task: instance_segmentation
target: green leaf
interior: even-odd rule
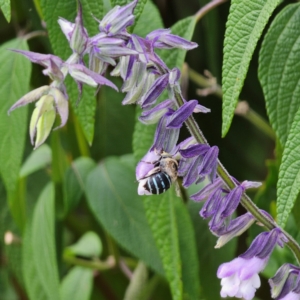
[[[279,173],[279,177],[277,187],[277,221],[280,226],[284,226],[291,211],[293,207],[295,201],[300,190],[300,137],[300,110],[298,109],[291,127],[286,143],[283,153],[282,161],[280,166]]]
[[[134,132],[133,139],[133,145],[134,155],[137,160],[139,160],[146,154],[150,147],[153,141],[156,125],[152,125],[146,126],[140,122],[137,119]],[[176,67],[181,68],[183,64],[186,54],[186,50],[176,49],[168,50],[159,51],[160,56],[168,66],[170,68]],[[194,30],[196,23],[195,17],[188,17],[178,22],[173,26],[171,28],[173,34],[178,35],[188,40],[191,40]],[[161,99],[166,100],[168,96],[167,92],[164,92],[160,98]],[[141,115],[141,109],[137,108],[136,119]]]
[[[10,282],[10,275],[7,269],[2,267],[0,270],[0,282],[1,298],[4,300],[17,300],[18,298],[18,296],[14,288],[13,287],[12,282]]]
[[[24,276],[26,289],[29,295],[30,299],[60,299],[59,290],[58,268],[57,266],[55,244],[55,234],[54,230],[55,225],[54,190],[52,183],[49,183],[44,189],[41,194],[34,209],[32,221],[27,226],[23,243],[24,247],[23,252],[23,274]]]
[[[259,57],[259,78],[265,95],[267,112],[272,126],[276,133],[282,145],[284,145],[291,127],[295,115],[300,105],[300,88],[298,83],[300,79],[298,69],[300,66],[300,54],[298,50],[300,46],[300,30],[297,25],[300,21],[300,3],[296,3],[287,6],[278,14],[272,23],[267,33],[263,42]]]
[[[101,241],[99,237],[96,233],[92,232],[87,232],[82,236],[78,242],[73,245],[67,247],[65,251],[66,254],[74,256],[78,255],[86,257],[97,257],[101,255],[102,251],[102,245]]]
[[[139,300],[143,298],[143,291],[146,287],[147,282],[148,278],[148,271],[146,265],[141,261],[140,260],[136,268],[133,273],[133,275],[127,288],[125,292],[124,299],[125,300],[139,299]]]
[[[223,113],[222,136],[224,137],[228,131],[233,117],[235,108],[246,76],[250,61],[258,41],[268,21],[274,10],[281,1],[282,0],[248,0],[246,6],[244,1],[240,0],[231,0],[230,12],[226,26],[224,46],[224,55],[222,76],[223,100]]]
[[[193,227],[192,221],[187,209],[181,199],[176,201],[179,198],[174,198],[172,204],[174,205],[178,230],[179,238],[179,242],[180,254],[182,265],[182,273],[183,289],[184,299],[188,299],[192,300],[195,299],[199,299],[200,289],[199,264],[199,260],[197,255],[197,251],[196,240],[198,238]],[[207,299],[213,299],[212,297]]]
[[[62,300],[89,300],[91,295],[93,284],[93,270],[77,266],[70,270],[68,274],[63,278],[60,291]]]
[[[84,183],[89,172],[94,168],[96,164],[92,159],[85,157],[80,157],[73,161],[71,165],[67,170],[64,177],[63,186],[64,216],[70,211],[77,206],[82,195],[84,188]]]
[[[0,87],[0,92],[1,96],[0,103],[0,134],[1,138],[0,149],[0,173],[5,185],[8,196],[10,199],[15,192],[25,144],[27,119],[27,107],[23,107],[14,111],[9,117],[7,114],[8,109],[21,97],[28,92],[31,72],[31,63],[25,57],[7,50],[10,49],[29,50],[26,41],[21,39],[15,39],[4,44],[0,48],[0,62],[1,66],[0,75],[0,79],[2,83]]]
[[[135,17],[135,22],[137,22],[142,13],[144,9],[144,7],[147,2],[147,0],[139,0],[135,8],[133,13]],[[111,2],[112,8],[116,6],[116,5],[123,6],[128,4],[134,0],[111,0]]]
[[[8,23],[9,21],[10,23],[11,17],[11,5],[10,0],[1,0],[0,3],[0,7]]]
[[[190,217],[186,208],[181,199],[175,196],[174,188],[173,187],[164,194],[159,196],[154,195],[152,196],[144,197],[144,202],[148,220],[150,225],[158,248],[162,259],[166,276],[170,284],[173,297],[173,299],[181,299],[182,295],[184,299],[199,299],[200,288],[199,269],[199,262],[197,256],[196,244],[195,239],[195,234]]]
[[[103,158],[110,155],[120,155],[133,152],[131,143],[134,127],[134,120],[135,112],[134,107],[129,105],[125,106],[121,105],[122,100],[124,97],[124,93],[119,93],[108,87],[103,87],[103,88],[99,102],[99,108],[97,111],[97,116],[96,125],[97,131],[95,137],[95,149],[94,147],[96,157]],[[121,82],[118,80],[113,80],[114,83]]]
[[[173,187],[169,191],[160,196],[152,195],[153,196],[144,197],[144,203],[148,220],[162,260],[165,273],[170,285],[173,300],[181,300],[183,297],[182,266],[180,255],[178,229],[177,222],[181,220],[177,220],[175,208],[175,202],[181,201],[181,199],[176,197]]]
[[[66,60],[70,56],[72,52],[66,39],[57,23],[58,17],[63,17],[73,23],[77,14],[75,9],[77,1],[73,0],[62,1],[56,0],[42,0],[41,5],[42,11],[46,22],[51,44],[55,54]],[[75,82],[69,78],[67,81],[67,89],[73,109],[82,127],[85,136],[89,144],[91,144],[94,136],[94,128],[96,104],[95,95],[95,89],[84,85],[81,101],[77,106],[78,92]],[[83,15],[84,25],[90,35],[96,34],[98,29],[97,22],[91,17],[91,13],[99,19],[101,19],[103,14],[103,1],[99,0],[83,0],[81,3],[83,7]]]
[[[51,164],[52,159],[52,155],[50,147],[47,144],[43,144],[29,155],[25,162],[23,164],[19,174],[20,177],[25,177],[37,171],[47,167],[47,166]]]
[[[115,240],[123,247],[134,255],[143,260],[149,266],[161,274],[163,273],[160,258],[151,233],[146,217],[141,197],[137,193],[137,186],[134,175],[134,166],[129,166],[128,161],[124,164],[122,160],[115,157],[111,157],[106,159],[89,174],[86,183],[86,192],[88,203],[95,217]]]

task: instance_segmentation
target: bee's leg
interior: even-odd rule
[[[177,180],[174,182],[176,195],[179,197],[183,197],[182,196],[179,184]]]

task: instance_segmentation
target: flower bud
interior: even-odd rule
[[[49,95],[45,95],[40,98],[40,100],[36,103],[36,107],[33,112],[30,123],[30,133],[31,143],[35,146],[34,149],[38,147],[45,141],[49,134],[55,121],[56,113],[54,104],[54,100],[53,96]]]

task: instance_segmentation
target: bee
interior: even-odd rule
[[[172,157],[173,156],[163,151],[157,155],[161,156],[157,161],[151,162],[146,162],[154,165],[154,168],[150,171],[142,178],[139,181],[139,186],[138,190],[139,194],[144,194],[148,195],[157,194],[161,194],[168,190],[171,187],[172,183],[175,183],[176,193],[180,197],[180,190],[179,185],[177,181],[178,165],[178,161]]]

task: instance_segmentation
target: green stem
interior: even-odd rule
[[[76,116],[72,109],[72,115],[74,126],[76,137],[76,138],[81,156],[89,157],[91,156],[90,153],[88,145],[83,133],[82,129]]]
[[[80,266],[87,268],[88,268],[101,271],[111,269],[115,267],[116,265],[115,259],[111,256],[105,261],[101,261],[97,259],[91,260],[87,260],[78,258],[73,256],[65,255],[64,254],[63,260],[67,263]]]
[[[221,4],[227,1],[228,0],[213,0],[207,4],[200,9],[195,15],[196,21],[197,22],[206,14],[211,10]]]
[[[244,192],[241,201],[242,206],[254,216],[256,220],[263,224],[268,230],[272,230],[274,228],[279,226],[274,221],[266,217],[262,212],[251,200]],[[190,116],[185,123],[188,129],[197,142],[201,144],[205,144],[209,145],[207,141],[195,120],[193,116]],[[236,185],[233,179],[224,167],[218,159],[217,174],[223,179],[224,183],[231,189],[235,188]],[[299,264],[300,261],[300,247],[294,239],[287,233],[282,229],[280,230],[284,233],[288,240],[287,244],[294,254]],[[175,98],[179,107],[183,105],[184,103],[181,93],[178,90],[174,89]]]

